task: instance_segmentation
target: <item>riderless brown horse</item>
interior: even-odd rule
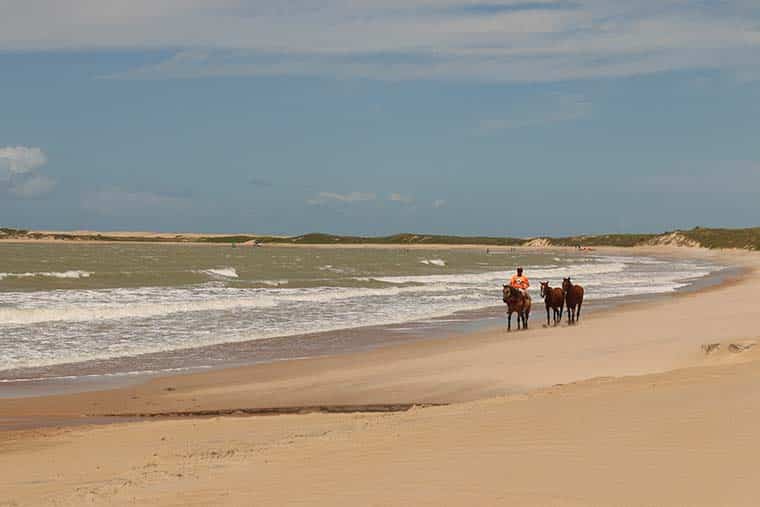
[[[573,283],[569,277],[563,279],[562,289],[565,295],[565,301],[567,306],[568,320],[568,324],[575,324],[580,317],[582,302],[583,304],[584,290],[582,286]]]
[[[565,298],[563,290],[559,287],[551,288],[548,281],[542,281],[540,284],[541,296],[545,301],[547,320],[547,326],[550,326],[550,309],[553,310],[553,321],[555,326],[561,322]]]
[[[522,322],[523,329],[527,329],[529,316],[532,304],[531,295],[524,294],[518,289],[505,284],[503,287],[503,300],[507,305],[507,315],[508,331],[511,331],[511,323],[512,313],[516,312],[518,317],[517,324],[518,331]]]

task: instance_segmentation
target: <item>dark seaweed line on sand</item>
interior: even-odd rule
[[[132,413],[88,414],[87,417],[117,417],[140,418],[202,417],[237,415],[287,415],[294,414],[299,415],[315,413],[374,413],[405,412],[413,408],[424,408],[449,405],[446,403],[399,403],[393,404],[347,405],[327,405],[279,407],[245,408],[217,409],[180,411]]]

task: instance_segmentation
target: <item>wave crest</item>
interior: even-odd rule
[[[67,270],[69,271],[55,272],[36,272],[14,273],[10,273],[4,272],[0,273],[0,280],[8,278],[27,278],[44,277],[66,279],[72,279],[87,278],[92,276],[92,272],[81,270]]]
[[[215,278],[240,278],[235,268],[231,267],[224,267],[222,268],[218,268],[201,270],[198,272],[203,273]]]

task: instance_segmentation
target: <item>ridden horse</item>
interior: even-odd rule
[[[540,282],[541,297],[545,300],[547,319],[547,326],[550,326],[550,309],[553,309],[553,321],[555,326],[561,322],[565,298],[563,290],[558,287],[553,288],[549,286],[549,281]]]
[[[582,302],[583,304],[584,290],[582,286],[573,283],[569,277],[563,279],[562,289],[565,295],[565,299],[567,307],[568,319],[568,324],[575,324],[580,317]]]
[[[530,295],[524,294],[517,289],[508,285],[503,285],[503,300],[507,305],[507,315],[508,331],[511,331],[511,323],[512,313],[518,313],[517,329],[520,329],[521,321],[523,329],[528,329],[528,321],[532,303]]]

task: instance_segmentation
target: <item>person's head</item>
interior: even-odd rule
[[[518,276],[522,276],[523,272],[523,268],[522,267],[518,267],[517,270],[517,274]]]

